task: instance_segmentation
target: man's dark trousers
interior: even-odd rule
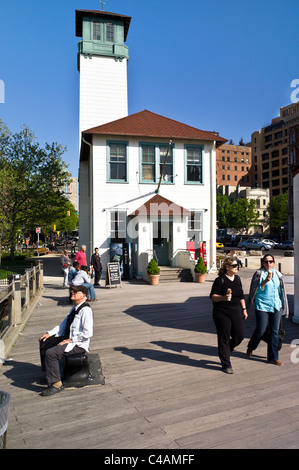
[[[62,337],[51,336],[44,341],[40,340],[40,353],[42,369],[46,375],[46,379],[49,385],[61,381],[61,376],[59,364],[60,360],[67,355],[77,354],[85,352],[85,349],[75,345],[70,352],[65,353],[65,350],[68,344],[60,345],[58,344],[66,338]]]

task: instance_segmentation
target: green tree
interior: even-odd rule
[[[274,231],[278,232],[283,224],[288,221],[288,192],[279,195],[272,198],[272,200],[269,206],[269,210],[270,224]]]
[[[232,204],[231,216],[232,214],[232,227],[241,229],[245,229],[247,230],[252,227],[259,223],[259,214],[256,208],[256,201],[253,199],[241,198]]]
[[[48,144],[41,148],[33,132],[25,125],[20,132],[13,134],[9,131],[2,121],[0,121],[0,215],[5,227],[5,235],[10,249],[11,257],[13,258],[18,233],[33,229],[38,226],[45,230],[60,216],[62,210],[65,206],[66,200],[63,194],[63,188],[69,180],[69,175],[66,164],[61,158],[66,148],[56,143]]]
[[[74,206],[70,201],[66,201],[65,206],[63,210],[61,210],[61,216],[56,220],[55,224],[58,231],[68,232],[69,233],[76,229],[78,226],[79,217]]]
[[[236,200],[235,202],[230,200],[227,196],[223,195],[217,195],[217,214],[218,228],[231,228],[244,229],[248,230],[249,228],[258,224],[259,222],[259,214],[256,208],[256,201],[252,199],[242,198]]]
[[[230,201],[228,197],[225,195],[217,195],[217,203],[216,201],[217,209],[217,218],[218,228],[226,228],[231,227],[231,210],[232,206]]]

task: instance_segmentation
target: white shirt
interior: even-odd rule
[[[73,342],[66,345],[65,353],[71,351],[75,345],[84,348],[87,352],[89,349],[90,338],[93,336],[93,316],[91,308],[88,306],[84,306],[75,316],[70,328],[70,338]],[[64,336],[67,320],[67,316],[59,326],[55,326],[52,330],[48,331],[49,336]],[[83,302],[75,307],[76,311],[84,302]]]
[[[90,283],[90,278],[88,274],[84,270],[80,270],[73,279],[72,281],[72,285],[77,286],[81,285],[84,283]]]

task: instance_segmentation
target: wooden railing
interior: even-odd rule
[[[43,286],[43,263],[39,261],[37,265],[26,269],[25,274],[14,274],[8,275],[8,282],[7,286],[0,287],[0,340],[6,345],[7,338],[9,337],[11,332],[19,327],[23,324],[32,305],[33,305]]]

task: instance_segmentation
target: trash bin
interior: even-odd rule
[[[9,407],[10,401],[10,395],[6,392],[0,391],[0,449],[5,449],[6,445],[6,435],[8,424]]]

